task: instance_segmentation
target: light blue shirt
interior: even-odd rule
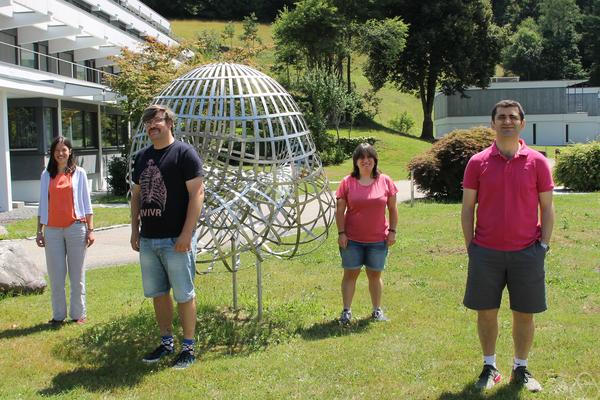
[[[86,215],[93,214],[87,180],[87,176],[85,171],[82,167],[77,167],[72,177],[73,201],[75,212],[77,219],[83,219]],[[46,225],[48,222],[48,204],[49,192],[50,174],[45,168],[41,176],[40,198],[38,210],[38,216],[40,216],[40,223]]]

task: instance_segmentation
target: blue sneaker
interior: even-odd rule
[[[153,351],[144,356],[142,360],[145,364],[146,363],[150,364],[158,362],[162,357],[173,353],[174,352],[173,348],[168,347],[163,344],[161,344]]]
[[[192,351],[188,350],[183,350],[178,356],[175,361],[172,367],[172,368],[177,369],[185,369],[192,365],[195,361],[195,356]]]

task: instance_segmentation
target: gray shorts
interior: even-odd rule
[[[546,253],[538,241],[527,248],[517,251],[500,251],[482,247],[472,243],[468,247],[469,262],[468,269],[468,275],[463,303],[467,308],[478,310],[495,309],[500,307],[503,289],[507,285],[510,302],[510,308],[515,311],[525,313],[538,313],[546,310],[545,275],[544,262]]]

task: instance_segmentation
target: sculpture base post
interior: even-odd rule
[[[262,277],[261,264],[262,264],[260,256],[257,256],[256,259],[257,282],[257,293],[258,317],[258,321],[262,321],[263,312],[262,299]]]

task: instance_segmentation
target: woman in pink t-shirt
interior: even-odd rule
[[[375,149],[369,143],[362,143],[353,152],[353,172],[342,180],[336,194],[337,201],[336,214],[336,222],[339,234],[338,241],[344,271],[342,283],[343,310],[340,319],[340,324],[348,324],[351,320],[351,306],[357,279],[364,264],[369,283],[369,289],[373,308],[372,317],[375,321],[388,321],[381,308],[381,299],[383,284],[381,276],[389,247],[395,243],[396,227],[398,219],[396,204],[397,189],[390,177],[381,173],[377,168],[378,158]],[[386,206],[389,214],[389,225],[386,219]]]

